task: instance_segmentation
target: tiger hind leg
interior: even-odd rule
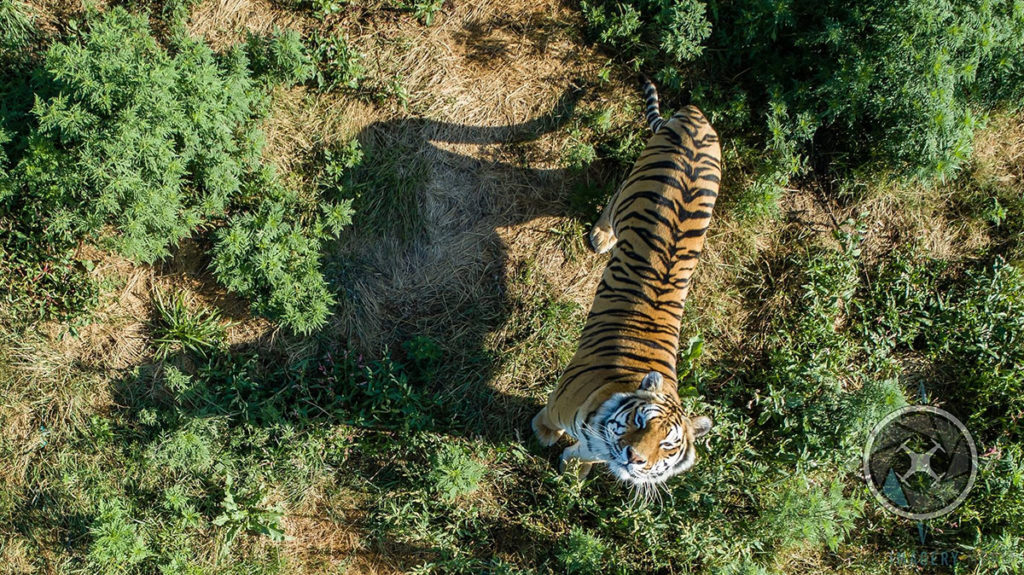
[[[614,203],[615,199],[618,195],[618,190],[612,197],[602,212],[598,220],[590,232],[589,237],[591,245],[594,250],[597,254],[602,254],[608,252],[615,244],[617,240],[614,230],[614,226],[611,220],[612,207]]]
[[[548,415],[546,406],[532,419],[532,428],[539,441],[543,446],[547,447],[555,444],[564,433],[564,430],[560,429],[551,422]]]

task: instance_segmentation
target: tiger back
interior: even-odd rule
[[[718,136],[698,108],[689,105],[665,121],[660,115],[656,90],[647,82],[647,120],[654,132],[628,177],[609,202],[589,236],[596,252],[611,252],[577,349],[543,410],[534,418],[533,427],[542,444],[551,445],[565,432],[578,441],[562,453],[562,465],[573,459],[581,461],[584,475],[592,463],[604,462],[619,479],[642,486],[661,482],[690,468],[696,459],[693,441],[711,428],[710,418],[685,416],[678,400],[676,366],[683,306],[704,242],[721,179],[721,157]]]

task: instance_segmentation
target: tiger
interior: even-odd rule
[[[586,477],[595,463],[604,463],[615,478],[648,493],[671,477],[688,471],[696,462],[695,440],[710,432],[712,421],[708,416],[686,417],[677,392],[677,360],[683,307],[710,222],[721,179],[721,156],[718,136],[701,111],[691,104],[665,120],[661,115],[657,89],[649,79],[644,83],[645,117],[652,134],[627,178],[612,196],[588,235],[595,253],[611,252],[575,353],[544,406],[532,421],[532,429],[542,445],[551,446],[566,434],[576,441],[562,451],[558,470],[563,473],[571,462],[580,478]]]

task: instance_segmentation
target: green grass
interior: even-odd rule
[[[373,141],[362,143],[363,157],[361,164],[348,175],[344,187],[346,196],[354,199],[353,207],[360,215],[358,225],[368,234],[380,235],[387,233],[404,242],[409,242],[419,237],[423,232],[419,195],[428,179],[431,167],[420,151],[403,138],[403,131],[376,132]]]
[[[156,315],[153,325],[153,343],[158,359],[166,358],[171,352],[182,350],[206,356],[207,352],[223,342],[225,329],[221,323],[218,311],[210,308],[191,309],[183,292],[168,295],[156,290],[153,304]]]

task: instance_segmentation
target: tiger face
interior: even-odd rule
[[[712,425],[710,418],[704,416],[689,418],[685,416],[675,394],[662,392],[663,378],[658,372],[652,372],[644,378],[637,392],[616,394],[601,407],[606,414],[605,424],[598,430],[603,434],[601,439],[606,451],[604,459],[613,475],[622,481],[641,487],[661,483],[673,476],[689,470],[696,461],[695,440],[708,432]]]

